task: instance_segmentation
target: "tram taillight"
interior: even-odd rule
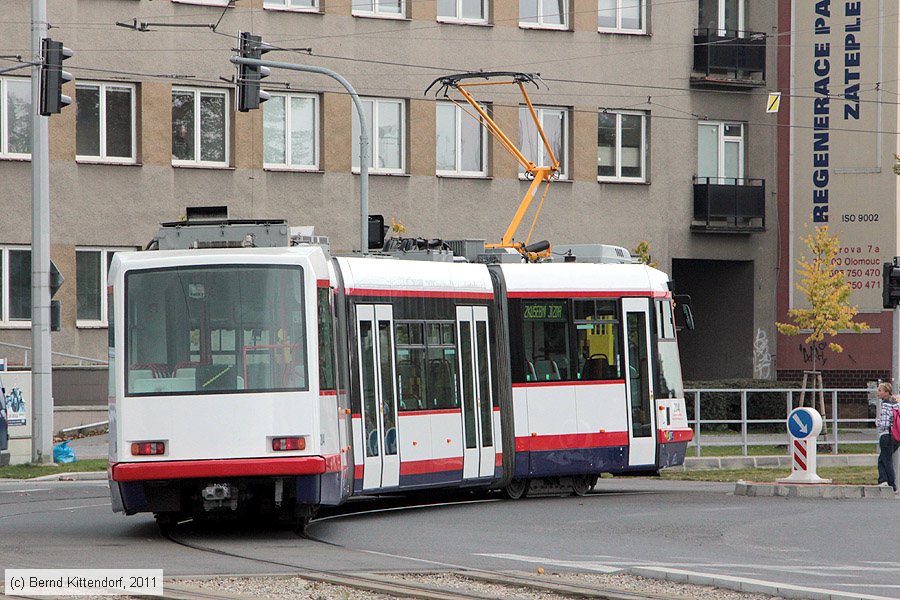
[[[134,456],[149,455],[160,455],[165,454],[165,442],[159,441],[152,441],[148,442],[137,442],[131,444],[131,454]]]
[[[304,437],[282,437],[280,438],[273,438],[272,443],[272,447],[273,451],[288,451],[305,450],[306,444]]]

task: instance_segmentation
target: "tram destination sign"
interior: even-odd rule
[[[523,319],[528,320],[565,319],[566,313],[565,309],[566,307],[565,302],[543,302],[539,303],[525,303],[523,309]]]

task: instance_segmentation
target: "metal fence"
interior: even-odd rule
[[[107,365],[108,361],[104,359],[100,359],[53,351],[51,351],[51,357],[61,357],[76,361],[78,366],[89,365]],[[20,345],[4,342],[0,342],[0,347],[10,348],[23,351],[24,353],[24,362],[22,366],[29,367],[30,363],[30,354],[33,349],[29,346]]]
[[[685,389],[685,396],[689,411],[689,423],[695,432],[687,452],[699,457],[703,447],[722,446],[741,446],[741,455],[748,456],[750,446],[784,445],[786,453],[790,443],[786,422],[788,414],[800,404],[802,390],[794,388],[758,388],[754,389]],[[827,444],[833,454],[839,453],[840,447],[867,444],[878,444],[874,429],[874,416],[870,407],[874,389],[862,388],[827,388],[821,391],[824,400],[823,431],[819,438],[819,445]],[[806,390],[804,405],[821,410],[819,391]],[[772,395],[779,395],[784,399],[780,405]],[[765,403],[760,403],[757,399],[765,394]]]

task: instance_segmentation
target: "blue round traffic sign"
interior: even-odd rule
[[[817,435],[818,431],[814,433],[814,418],[812,414],[813,410],[808,408],[797,408],[792,411],[788,417],[787,422],[789,432],[792,437],[799,439],[804,439],[812,435]]]

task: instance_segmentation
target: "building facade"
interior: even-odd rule
[[[782,0],[779,4],[779,42],[787,51],[779,55],[779,89],[791,89],[791,96],[779,115],[778,155],[780,179],[779,234],[778,320],[786,320],[788,309],[807,307],[804,296],[797,290],[797,258],[809,254],[802,239],[823,225],[842,242],[834,266],[842,271],[851,288],[850,303],[859,306],[858,321],[868,323],[869,329],[861,333],[843,332],[835,338],[845,348],[841,354],[830,351],[825,344],[805,345],[801,337],[778,339],[778,377],[795,380],[814,365],[822,371],[826,387],[865,387],[868,382],[892,378],[892,312],[882,308],[882,265],[898,254],[898,177],[893,168],[897,160],[900,125],[898,107],[898,33],[900,22],[895,8],[880,0],[802,1]]]
[[[774,377],[777,246],[776,115],[766,113],[767,92],[775,85],[779,53],[777,0],[557,0],[152,0],[49,0],[50,35],[76,52],[64,65],[77,79],[65,87],[75,104],[51,118],[51,256],[67,281],[56,295],[62,304],[62,331],[53,334],[53,351],[98,359],[106,356],[105,271],[113,252],[146,247],[161,222],[177,220],[188,206],[228,205],[231,218],[282,218],[330,237],[333,251],[352,251],[358,238],[358,125],[350,98],[336,81],[317,75],[275,70],[262,84],[272,97],[259,111],[235,111],[234,67],[230,62],[241,31],[251,31],[278,48],[264,58],[332,68],[348,79],[362,97],[372,141],[369,211],[402,222],[412,237],[499,241],[529,184],[516,161],[456,104],[425,90],[434,79],[446,74],[481,70],[538,72],[545,83],[529,93],[561,164],[560,177],[552,185],[532,237],[558,243],[608,243],[630,248],[648,240],[653,261],[674,277],[677,292],[691,295],[698,329],[681,333],[685,378]],[[30,346],[30,163],[28,70],[0,75],[0,177],[4,183],[0,229],[0,343]],[[476,88],[496,122],[536,163],[547,162],[516,88],[509,86]],[[30,55],[30,1],[7,0],[0,22],[6,64]],[[25,362],[24,352],[8,345],[0,348],[13,365]]]

